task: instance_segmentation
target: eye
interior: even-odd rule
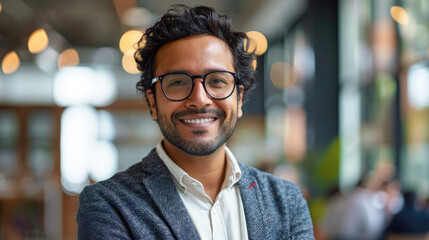
[[[233,75],[230,74],[225,72],[215,72],[210,74],[209,74],[206,79],[206,86],[210,87],[211,88],[217,88],[221,89],[228,88],[232,85],[234,84],[234,79]]]
[[[208,83],[211,84],[217,85],[222,84],[227,84],[227,81],[225,79],[219,78],[215,78],[213,79],[209,79]]]
[[[187,75],[179,74],[173,74],[171,75],[166,75],[164,79],[164,87],[168,87],[166,88],[173,87],[179,87],[188,86],[190,85],[192,81]]]
[[[172,79],[168,81],[167,86],[176,86],[185,85],[185,82],[183,80],[177,79]]]

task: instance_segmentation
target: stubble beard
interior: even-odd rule
[[[205,156],[211,154],[221,147],[234,133],[238,117],[236,112],[232,114],[230,119],[226,119],[224,112],[214,109],[203,108],[198,110],[189,110],[176,113],[173,113],[170,119],[165,116],[159,116],[157,121],[164,138],[179,149],[189,154],[197,156]],[[192,114],[197,114],[200,113],[208,113],[215,114],[219,123],[220,128],[215,138],[208,141],[200,142],[184,139],[181,135],[177,126],[177,121],[179,121],[179,117],[181,117]],[[196,130],[191,133],[197,135],[201,135],[205,133],[205,130]]]

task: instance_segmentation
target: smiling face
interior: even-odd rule
[[[227,141],[234,131],[237,119],[242,116],[242,96],[237,96],[237,88],[230,97],[222,100],[216,100],[209,97],[205,91],[201,79],[194,79],[195,86],[191,94],[186,100],[176,102],[168,99],[164,95],[159,81],[155,84],[156,98],[148,89],[147,96],[152,112],[152,116],[158,123],[165,139],[163,148],[182,151],[192,155],[203,156],[213,153]],[[207,35],[196,35],[171,42],[161,47],[156,54],[154,75],[158,76],[173,72],[184,72],[193,75],[202,75],[217,70],[223,70],[235,72],[232,53],[223,41],[213,36]]]

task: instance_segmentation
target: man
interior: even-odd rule
[[[369,184],[366,179],[362,178],[356,185],[354,189],[343,195],[338,193],[336,196],[331,198],[330,200],[322,226],[324,231],[329,237],[329,239],[338,240],[375,240],[380,239],[386,218],[386,213],[384,207],[383,208],[384,202],[377,195],[381,187],[381,183],[374,184],[376,183]]]
[[[86,187],[80,195],[77,218],[78,224],[79,239],[294,239],[314,239],[311,221],[307,205],[298,188],[291,183],[277,179],[272,176],[237,162],[225,144],[234,131],[237,119],[241,117],[244,96],[253,85],[252,55],[246,52],[244,46],[245,34],[233,31],[230,19],[207,7],[194,7],[177,6],[169,11],[143,35],[145,45],[136,52],[136,60],[142,73],[141,80],[136,86],[144,93],[153,119],[158,123],[164,139],[139,163],[105,181]]]

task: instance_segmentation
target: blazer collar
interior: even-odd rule
[[[269,235],[268,228],[265,226],[269,219],[265,213],[264,205],[260,188],[259,184],[255,178],[250,175],[248,167],[240,163],[239,164],[241,169],[243,173],[242,177],[238,183],[243,204],[245,215],[248,234],[249,239],[265,239]]]
[[[155,204],[178,239],[198,239],[199,236],[189,215],[183,203],[171,178],[171,176],[167,168],[159,157],[154,149],[153,149],[147,157],[143,159],[144,168],[150,175],[144,179],[143,182],[147,190]]]

